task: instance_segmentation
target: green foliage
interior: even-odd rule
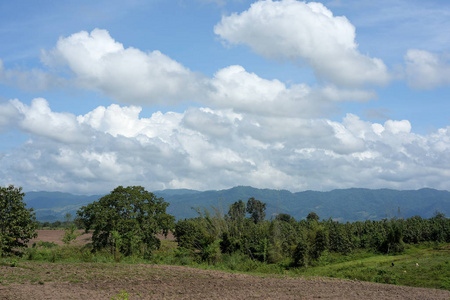
[[[347,278],[393,284],[402,283],[404,278],[410,276],[398,270],[396,266],[404,263],[398,262],[392,267],[392,253],[397,258],[409,247],[403,240],[404,236],[413,237],[418,241],[430,241],[434,244],[449,238],[450,221],[440,213],[430,219],[413,218],[404,220],[400,219],[346,223],[340,223],[331,219],[321,221],[316,213],[309,213],[307,220],[297,221],[288,215],[279,215],[270,221],[259,220],[256,222],[252,215],[246,218],[243,212],[244,204],[241,200],[231,205],[227,215],[223,216],[217,213],[212,216],[207,210],[203,213],[197,210],[200,216],[196,218],[180,220],[175,227],[175,235],[181,248],[176,251],[174,263],[206,266],[222,269],[249,272],[263,272],[281,273],[285,270],[311,275],[310,270],[324,270],[324,276]],[[449,283],[443,279],[439,272],[449,275],[445,271],[449,264],[440,262],[434,265],[428,273],[441,279],[441,288]],[[252,200],[253,204],[247,204],[247,211],[258,202]],[[363,261],[372,259],[373,265],[368,265]],[[418,273],[409,269],[407,272]]]
[[[232,253],[238,251],[241,247],[241,240],[232,236],[227,232],[223,232],[222,237],[220,244],[221,252],[224,253]]]
[[[38,247],[47,248],[45,249],[53,248],[58,246],[57,244],[53,242],[43,241],[40,241],[33,243],[32,248],[40,248]]]
[[[309,254],[308,248],[309,250],[309,244],[307,240],[306,233],[304,230],[301,233],[300,238],[292,256],[293,257],[294,265],[295,266],[303,267],[308,265],[309,258],[308,254]]]
[[[309,249],[309,256],[314,260],[318,260],[321,255],[328,247],[328,233],[323,226],[319,226],[310,230],[308,235]]]
[[[179,220],[175,225],[174,235],[179,246],[180,247],[191,250],[202,250],[202,241],[207,235],[206,228],[204,227],[200,218],[195,219],[191,219]]]
[[[192,259],[192,255],[193,253],[187,249],[180,247],[178,247],[175,251],[174,253],[175,259],[176,257],[180,265],[191,265],[193,261]]]
[[[68,245],[69,244],[76,239],[79,235],[79,233],[75,231],[78,229],[76,228],[75,224],[72,224],[72,225],[65,229],[65,231],[64,235],[62,239],[63,242]]]
[[[381,244],[378,250],[384,253],[398,253],[403,252],[404,248],[404,244],[402,239],[403,235],[402,222],[396,221],[397,220],[393,220],[384,223],[385,227],[386,236],[384,240]]]
[[[23,200],[24,194],[21,187],[16,188],[12,185],[5,187],[0,187],[0,256],[11,255],[16,250],[27,247],[27,242],[31,239],[37,236],[36,231],[37,225],[35,221],[35,214],[33,213],[33,209],[27,209]]]
[[[244,230],[240,243],[241,245],[241,251],[246,254],[251,258],[261,261],[265,261],[267,259],[268,251],[269,232],[270,224],[268,221],[255,223],[253,219],[245,219]]]
[[[205,243],[201,250],[201,256],[202,260],[207,262],[210,264],[215,264],[221,261],[221,257],[220,244],[221,240],[214,240],[213,242],[209,243]]]
[[[340,224],[339,222],[334,221],[330,219],[325,224],[328,231],[329,241],[329,245],[328,249],[331,251],[338,252],[344,254],[348,254],[353,250],[352,235],[350,230],[346,229],[344,224]]]
[[[276,220],[278,220],[284,222],[289,222],[287,223],[295,222],[295,219],[290,215],[285,213],[281,213],[276,215]]]
[[[127,292],[123,290],[121,290],[118,294],[112,297],[111,300],[128,300],[129,298],[129,296]]]
[[[265,215],[266,203],[260,202],[262,201],[257,200],[253,197],[252,197],[248,199],[247,206],[247,211],[251,216],[251,218],[255,224],[262,222],[265,218]]]
[[[231,221],[242,221],[245,217],[246,213],[246,209],[245,204],[242,200],[239,200],[231,205],[229,210],[228,215],[229,216]]]
[[[160,241],[154,236],[162,232],[166,235],[169,230],[173,228],[174,217],[166,213],[166,209],[168,205],[162,198],[158,198],[152,193],[146,191],[143,187],[137,186],[124,187],[119,186],[110,193],[91,204],[82,207],[77,213],[87,230],[94,229],[92,238],[94,252],[108,247],[114,253],[120,239],[120,245],[117,250],[125,256],[139,255],[147,257],[150,257],[151,252],[160,246]],[[113,232],[117,232],[116,236],[113,236]]]
[[[311,222],[314,221],[318,222],[320,219],[318,215],[314,212],[310,212],[307,216],[307,218],[306,216],[307,221]]]

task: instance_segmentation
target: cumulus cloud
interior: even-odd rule
[[[47,65],[55,68],[66,67],[74,76],[74,80],[79,87],[101,91],[116,100],[133,105],[174,104],[186,101],[193,101],[223,109],[231,109],[237,112],[243,112],[269,115],[306,116],[316,116],[325,115],[336,108],[336,102],[347,101],[367,101],[376,97],[375,92],[354,88],[340,88],[330,84],[322,86],[309,86],[305,84],[293,84],[289,86],[276,79],[270,80],[262,78],[256,74],[247,72],[242,66],[234,65],[218,70],[212,78],[207,78],[191,71],[172,59],[158,51],[146,53],[134,48],[124,48],[122,44],[114,40],[106,30],[95,29],[90,33],[83,31],[59,39],[55,48],[43,53],[42,59]],[[95,122],[95,116],[102,113],[102,107],[85,117]],[[138,113],[134,107],[128,113]],[[125,127],[132,127],[136,124],[128,123]]]
[[[81,87],[97,90],[123,103],[140,104],[172,104],[184,100],[190,100],[202,84],[201,76],[192,72],[179,63],[157,50],[146,53],[132,47],[126,48],[120,43],[114,40],[106,30],[95,29],[90,33],[84,31],[76,33],[68,37],[61,37],[53,50],[43,52],[42,59],[47,65],[55,67],[67,67],[73,74]]]
[[[419,89],[430,89],[442,86],[450,85],[450,55],[446,54],[438,54],[429,52],[424,50],[412,49],[407,51],[405,58],[405,63],[406,65],[405,70],[407,82],[411,87]]]
[[[267,115],[306,117],[322,116],[336,108],[336,102],[347,101],[367,101],[376,98],[376,94],[372,91],[357,89],[344,89],[331,85],[312,87],[306,84],[295,84],[288,86],[277,79],[269,80],[260,77],[256,74],[247,72],[242,66],[234,65],[220,70],[215,74],[210,83],[211,89],[208,97],[215,106],[222,108],[231,108],[238,112],[253,113]]]
[[[292,0],[274,1],[268,0],[253,3],[249,9],[239,14],[235,13],[223,17],[220,23],[215,26],[214,32],[230,44],[245,44],[249,46],[256,52],[268,58],[285,59],[297,62],[301,61],[313,68],[317,76],[342,86],[358,86],[368,84],[382,85],[387,83],[390,79],[387,68],[381,59],[369,57],[360,53],[355,38],[355,28],[346,17],[334,16],[332,12],[320,3],[311,2],[309,3]]]
[[[167,188],[221,189],[241,184],[267,188],[283,188],[295,191],[307,189],[322,190],[347,187],[390,188],[419,188],[425,186],[446,189],[450,187],[442,178],[450,175],[450,128],[442,128],[428,135],[419,135],[411,132],[411,123],[406,120],[388,120],[382,124],[365,121],[350,113],[341,122],[318,118],[266,116],[242,112],[237,113],[229,109],[196,108],[192,107],[181,113],[169,112],[165,113],[157,112],[147,118],[140,117],[141,107],[112,105],[108,107],[99,107],[83,115],[54,112],[44,99],[35,99],[29,107],[16,99],[2,105],[2,109],[9,106],[9,126],[15,126],[30,136],[30,140],[12,152],[5,152],[0,157],[0,184],[13,183],[32,189],[58,190],[80,193],[104,193],[118,185],[142,185],[151,190]]]
[[[25,104],[16,99],[11,100],[7,103],[0,106],[3,112],[0,115],[6,115],[6,118],[4,119],[5,125],[17,127],[23,131],[33,135],[49,138],[64,143],[85,143],[89,141],[82,129],[79,125],[74,115],[69,113],[60,113],[52,112],[47,101],[42,98],[37,98],[32,100],[31,107]]]
[[[43,54],[43,61],[50,66],[66,66],[74,74],[77,84],[85,88],[98,90],[121,102],[137,105],[142,104],[173,104],[189,100],[224,109],[232,109],[237,112],[251,112],[265,114],[315,116],[322,115],[334,109],[338,101],[366,101],[376,97],[374,92],[354,88],[344,89],[331,85],[311,87],[305,84],[293,84],[289,86],[278,80],[267,80],[245,70],[242,66],[234,65],[218,70],[211,79],[192,72],[177,62],[158,51],[146,53],[134,48],[125,48],[111,37],[106,30],[95,29],[90,33],[82,31],[65,38],[61,38],[54,49]],[[92,113],[92,115],[101,114],[100,109]]]

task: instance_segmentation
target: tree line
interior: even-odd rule
[[[264,219],[265,204],[251,197],[246,204],[240,200],[231,205],[228,213],[222,214],[215,209],[213,214],[206,210],[195,218],[181,220],[176,223],[174,233],[178,242],[178,246],[200,256],[203,261],[214,262],[220,260],[223,254],[238,253],[263,262],[278,263],[285,261],[294,266],[308,266],[318,260],[324,251],[348,254],[358,249],[366,249],[376,252],[389,254],[402,252],[407,244],[411,244],[423,242],[450,242],[450,220],[441,213],[437,213],[431,219],[424,219],[418,216],[406,219],[385,219],[378,221],[361,221],[341,223],[330,218],[321,220],[317,214],[312,211],[304,220],[296,220],[288,214],[279,214],[270,220]]]
[[[226,255],[241,255],[256,261],[271,263],[282,263],[286,265],[299,267],[313,265],[326,251],[347,254],[359,249],[389,254],[402,252],[407,244],[414,244],[423,242],[450,243],[450,220],[443,214],[437,212],[432,218],[424,219],[418,216],[405,219],[385,219],[378,221],[360,221],[343,223],[330,218],[321,220],[317,214],[311,211],[305,219],[297,220],[288,214],[279,214],[268,220],[265,212],[266,204],[252,197],[245,201],[239,200],[231,205],[226,213],[214,208],[210,210],[196,208],[198,217],[175,221],[174,217],[165,212],[169,204],[152,193],[139,186],[118,187],[109,194],[90,204],[80,208],[74,223],[92,233],[92,251],[108,251],[114,255],[150,257],[160,244],[157,234],[167,234],[172,231],[178,244],[177,254],[188,256],[201,262],[217,263]],[[0,187],[0,256],[9,255],[18,249],[25,247],[27,242],[36,235],[37,223],[32,209],[28,209],[24,206],[22,188],[8,187]]]

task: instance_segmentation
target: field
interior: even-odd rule
[[[0,267],[0,299],[142,299],[282,299],[314,299],[318,298],[337,299],[450,299],[450,291],[372,283],[355,280],[347,280],[314,276],[306,277],[281,275],[241,274],[179,266],[153,265],[148,264],[57,262],[58,263],[4,260]],[[55,230],[51,232],[40,232],[40,238],[55,242],[62,237],[63,232]],[[86,242],[86,236],[81,236],[78,243]],[[365,262],[360,262],[359,265],[363,268]],[[405,259],[399,256],[398,261]],[[344,268],[346,263],[339,268]]]

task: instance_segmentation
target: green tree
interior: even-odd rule
[[[240,201],[237,201],[231,205],[229,210],[228,215],[232,221],[242,221],[245,217],[246,213],[246,209],[245,204],[242,200],[238,200]]]
[[[231,205],[227,216],[228,232],[221,238],[225,241],[223,245],[227,245],[228,241],[227,240],[229,237],[231,243],[236,250],[239,246],[244,230],[246,211],[245,203],[240,199]],[[225,247],[227,249],[231,249],[226,246]],[[229,250],[225,251],[228,252]]]
[[[310,212],[307,216],[306,218],[308,222],[316,221],[318,222],[320,218],[319,217],[315,212]]]
[[[351,234],[345,229],[345,225],[341,224],[337,221],[334,221],[330,218],[325,224],[327,229],[329,238],[328,242],[329,242],[328,246],[330,251],[338,252],[344,254],[350,253],[353,249],[353,245],[351,239]],[[358,239],[360,238],[358,235]]]
[[[73,224],[71,225],[65,229],[65,232],[63,237],[62,240],[66,245],[70,244],[73,241],[80,235],[76,230],[76,226],[77,225]]]
[[[322,252],[326,250],[328,246],[328,233],[324,227],[322,226],[317,226],[317,227],[310,229],[308,235],[310,247],[309,248],[309,255],[312,260],[317,260],[321,257]]]
[[[27,247],[27,243],[31,239],[37,236],[36,230],[37,226],[33,209],[27,209],[25,204],[23,201],[24,194],[21,187],[17,188],[12,185],[5,187],[0,187],[0,255],[10,255],[14,250]]]
[[[193,250],[201,250],[205,239],[212,241],[214,241],[214,238],[209,236],[203,221],[201,217],[195,218],[180,220],[176,223],[174,233],[178,246],[186,249]]]
[[[283,222],[289,222],[287,223],[293,222],[296,220],[290,215],[285,213],[281,213],[277,215],[276,215],[275,219]]]
[[[253,197],[252,197],[248,199],[247,204],[247,212],[251,215],[251,219],[253,220],[255,224],[262,222],[265,218],[265,215],[266,203],[260,202],[262,201],[257,200]]]
[[[92,238],[94,251],[108,247],[115,253],[115,249],[119,248],[121,254],[126,256],[142,254],[147,257],[156,249],[160,247],[160,241],[155,235],[162,232],[166,235],[173,227],[174,221],[174,217],[166,213],[166,209],[169,204],[162,198],[157,198],[154,194],[147,191],[142,186],[130,186],[125,188],[120,185],[109,194],[90,204],[81,208],[77,214],[84,224],[86,231],[92,229],[94,230]],[[120,248],[116,243],[120,239]]]
[[[296,266],[303,267],[308,265],[308,261],[309,259],[308,254],[308,250],[309,246],[306,235],[307,235],[307,231],[306,228],[300,228],[298,234],[299,232],[299,238],[298,243],[293,252],[293,258],[295,267]]]

